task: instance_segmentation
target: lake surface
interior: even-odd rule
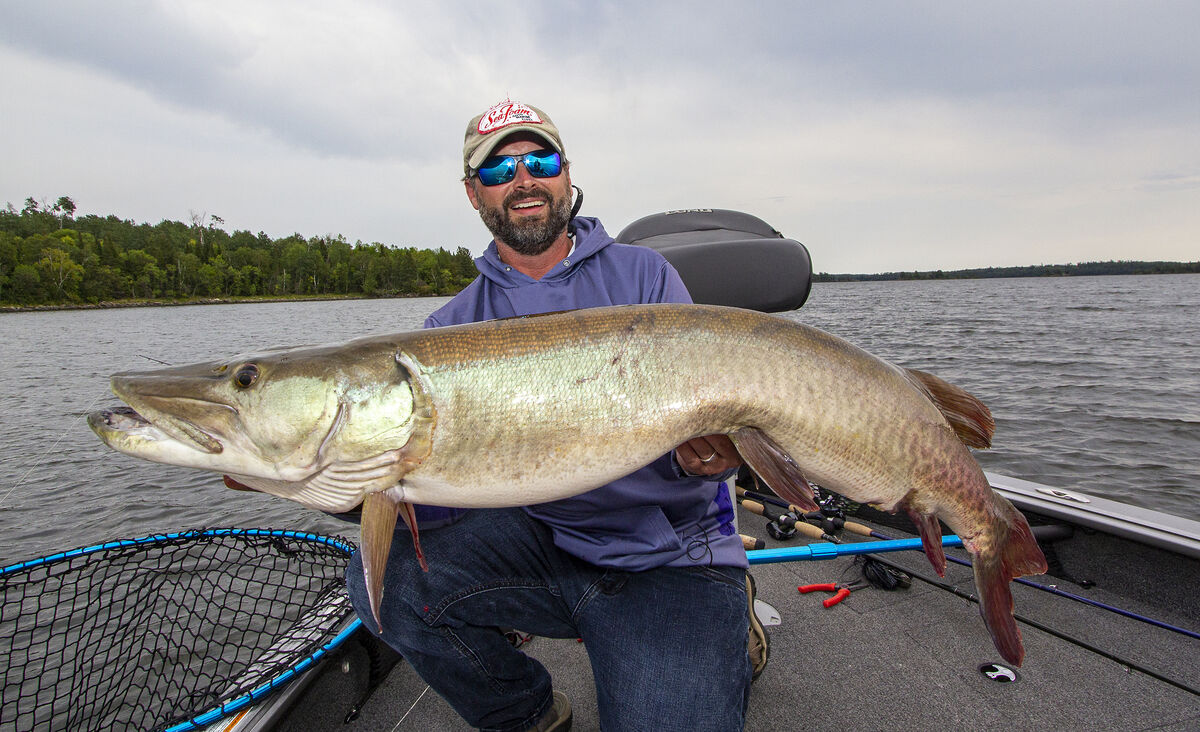
[[[974,453],[987,470],[1200,519],[1200,275],[1178,275],[815,284],[806,307],[787,316],[834,333],[896,364],[930,371],[971,391],[991,407],[998,425],[993,449]],[[154,368],[152,359],[179,365],[279,345],[327,342],[416,328],[447,298],[164,307],[0,314],[0,565],[101,541],[197,527],[228,526],[283,528],[339,534],[357,541],[357,528],[275,497],[226,490],[216,474],[155,464],[124,456],[102,445],[85,424],[86,412],[119,403],[107,390],[113,372]]]

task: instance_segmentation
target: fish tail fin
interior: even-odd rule
[[[1006,660],[1018,666],[1022,664],[1024,653],[1021,635],[1013,615],[1014,603],[1010,587],[1010,580],[1024,575],[1044,573],[1047,568],[1044,556],[1027,522],[1019,512],[1005,501],[1011,514],[1005,540],[1000,542],[1001,552],[986,557],[973,554],[973,567],[976,586],[980,596],[980,612],[997,649]]]
[[[916,526],[921,538],[923,550],[939,577],[945,574],[946,561],[942,544],[942,530],[938,519],[935,515],[927,513],[921,513],[910,507],[905,507],[905,511]]]
[[[973,448],[990,448],[995,429],[994,418],[986,405],[970,393],[931,374],[921,371],[907,368],[902,370],[912,384],[927,396],[943,415],[963,444]]]
[[[798,467],[784,449],[763,431],[752,427],[745,427],[732,432],[729,436],[745,462],[776,494],[806,511],[816,511],[819,507],[814,501],[812,488]]]

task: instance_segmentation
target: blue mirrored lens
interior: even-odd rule
[[[524,155],[522,161],[526,168],[532,176],[542,178],[556,177],[561,171],[561,160],[558,153],[550,150],[541,150]]]
[[[509,182],[515,178],[518,163],[523,164],[532,177],[547,178],[558,176],[561,171],[561,158],[558,152],[550,150],[539,150],[519,156],[494,156],[485,160],[476,173],[483,185],[488,186],[500,185]]]
[[[496,186],[511,181],[515,176],[517,162],[515,158],[510,156],[488,158],[476,172],[480,180],[485,186]]]

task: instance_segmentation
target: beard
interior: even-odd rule
[[[479,211],[482,220],[495,239],[507,245],[519,254],[532,256],[544,253],[565,230],[571,217],[571,201],[569,195],[557,196],[539,190],[532,193],[513,191],[506,197],[500,208],[493,208],[485,204],[481,205]],[[547,203],[545,216],[514,221],[508,208],[518,199],[541,199]]]

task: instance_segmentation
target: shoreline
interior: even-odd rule
[[[441,297],[437,295],[395,295],[384,297],[371,297],[363,295],[327,295],[321,296],[265,297],[219,297],[178,300],[157,298],[144,300],[103,301],[95,303],[70,303],[35,305],[0,305],[0,314],[7,313],[79,310],[86,310],[204,305],[277,303],[284,302],[302,302],[383,299],[414,299],[424,297]]]
[[[140,300],[103,301],[96,303],[67,303],[36,305],[0,304],[0,313],[131,308],[202,305],[239,304],[385,299],[413,299],[427,297],[443,297],[451,295],[430,295],[410,294],[375,297],[360,294],[346,295],[215,297],[183,299],[156,298]],[[1109,276],[1193,274],[1200,273],[1200,263],[1183,263],[1189,267],[1178,271],[1165,271],[1075,272],[1001,274],[990,276],[967,276],[951,272],[928,272],[871,274],[837,274],[815,273],[812,280],[814,284],[840,284],[860,282],[954,280],[1021,279],[1038,279],[1052,277],[1102,277]]]

